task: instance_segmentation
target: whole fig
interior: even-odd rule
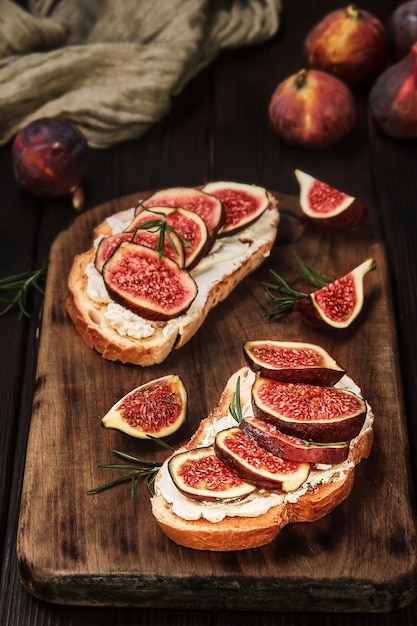
[[[89,149],[85,137],[75,126],[65,119],[55,118],[41,118],[26,125],[15,137],[12,147],[13,166],[15,178],[20,185],[35,196],[44,197],[56,197],[68,194],[72,195],[73,206],[77,209],[83,208],[84,197],[80,182],[86,168]]]
[[[349,133],[356,119],[356,114],[353,96],[349,88],[341,81],[328,73],[312,69],[303,69],[279,83],[272,96],[269,106],[269,116],[273,127],[280,137],[289,144],[317,148],[322,148],[330,146]]]
[[[377,80],[370,93],[370,110],[375,121],[380,129],[390,136],[398,138],[408,138],[417,137],[417,43],[415,43],[407,56],[387,69]]]
[[[353,89],[359,89],[369,86],[387,65],[390,59],[390,53],[389,40],[383,24],[374,15],[351,4],[347,8],[335,10],[326,15],[309,33],[305,42],[305,52],[308,64],[314,68],[329,72],[344,81]]]
[[[389,20],[387,26],[388,33],[396,59],[398,60],[407,55],[413,45],[417,40],[417,0],[412,0],[402,4],[394,11]]]

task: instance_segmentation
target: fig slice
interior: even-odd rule
[[[349,442],[339,442],[324,444],[300,439],[300,438],[284,434],[273,425],[257,418],[253,417],[247,417],[242,420],[240,424],[240,428],[255,440],[263,448],[276,455],[286,459],[298,462],[305,462],[317,465],[318,464],[333,465],[341,463],[348,458],[349,450]]]
[[[330,228],[339,229],[345,229],[352,228],[360,224],[366,215],[366,211],[363,205],[354,197],[345,193],[314,177],[296,168],[295,174],[300,186],[300,197],[299,195],[300,206],[304,215],[318,225]]]
[[[375,270],[376,266],[374,259],[369,258],[350,272],[294,303],[294,310],[298,312],[307,323],[318,328],[336,328],[341,329],[349,327],[362,310],[364,301],[364,288],[363,284],[365,275],[369,272]]]
[[[182,494],[195,500],[213,502],[217,501],[232,502],[241,500],[245,498],[256,490],[256,486],[241,479],[237,473],[222,462],[215,453],[213,446],[196,448],[175,454],[168,462],[168,470],[175,485]]]
[[[329,386],[333,385],[341,379],[345,372],[329,354],[321,347],[313,344],[301,342],[291,342],[267,340],[248,340],[243,345],[243,353],[250,369],[264,377],[283,382],[304,383]]]
[[[131,242],[122,242],[103,266],[102,276],[107,290],[114,301],[129,309],[138,315],[152,321],[164,321],[177,317],[189,308],[197,294],[197,285],[188,271],[179,267],[175,262],[164,256],[160,258],[158,252],[142,245]]]
[[[145,439],[149,435],[156,438],[166,437],[174,433],[184,422],[187,412],[187,393],[182,379],[177,375],[169,374],[146,383],[134,389],[121,398],[107,413],[102,419],[102,425],[106,428],[118,430],[133,437]]]
[[[252,405],[254,416],[272,424],[285,434],[319,443],[328,443],[349,441],[357,436],[361,430],[365,421],[367,409],[366,404],[362,398],[351,391],[333,386],[329,387],[294,383],[284,383],[258,376],[252,387]]]
[[[296,490],[307,478],[310,472],[310,465],[306,463],[299,463],[283,459],[262,448],[238,426],[218,432],[216,436],[214,447],[216,453],[222,461],[237,472],[241,478],[253,483],[259,488],[274,491],[281,491],[288,492]]]
[[[216,197],[222,202],[225,213],[225,221],[218,233],[218,237],[228,236],[236,233],[245,228],[257,220],[268,207],[270,205],[271,199],[266,189],[262,187],[254,185],[234,182],[227,182],[219,181],[206,184],[203,191]]]
[[[199,189],[190,187],[176,187],[158,190],[141,203],[142,206],[148,208],[163,206],[186,209],[196,213],[203,219],[207,227],[210,239],[214,240],[218,231],[223,224],[225,219],[225,214],[223,206],[220,200],[211,194],[206,193]]]
[[[196,266],[200,260],[206,253],[210,245],[207,227],[204,221],[198,214],[183,208],[177,208],[158,206],[151,209],[142,208],[138,207],[138,211],[128,229],[133,230],[144,228],[148,228],[152,222],[165,219],[167,223],[177,234],[183,241],[185,257],[185,261],[184,266],[189,270]]]
[[[130,241],[144,245],[152,249],[157,250],[159,243],[159,233],[148,230],[139,229],[132,232],[125,231],[117,234],[102,238],[97,247],[94,263],[97,270],[101,273],[105,262],[108,260],[120,243],[124,241]],[[178,235],[173,231],[170,236],[164,235],[163,250],[163,254],[177,263],[178,267],[184,267],[185,259],[184,247]]]

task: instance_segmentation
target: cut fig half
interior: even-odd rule
[[[296,168],[295,174],[300,186],[300,197],[299,195],[300,206],[305,216],[317,224],[331,228],[338,229],[345,229],[352,228],[360,224],[366,215],[366,211],[364,207],[356,198],[345,193],[329,185]]]
[[[303,384],[283,383],[266,378],[258,377],[252,387],[252,406],[255,417],[272,424],[283,433],[305,440],[309,440],[319,443],[348,442],[359,434],[365,421],[367,409],[366,404],[362,398],[348,390],[336,387],[326,387]]]
[[[225,213],[225,221],[218,234],[219,237],[228,236],[240,231],[256,221],[269,206],[272,200],[265,188],[259,186],[234,182],[224,182],[221,181],[208,183],[202,190],[216,197],[222,202]]]
[[[275,491],[291,492],[297,489],[307,478],[310,472],[310,465],[306,463],[299,463],[283,459],[269,452],[257,444],[255,440],[244,432],[241,428],[237,426],[219,432],[216,436],[214,447],[216,453],[222,461],[238,473],[241,478],[253,483],[259,488]]]
[[[197,295],[197,285],[188,271],[179,267],[175,262],[164,256],[160,258],[158,252],[142,245],[131,242],[122,242],[104,265],[102,275],[107,290],[114,301],[129,309],[138,315],[152,321],[164,321],[177,317],[188,309]]]
[[[317,465],[318,464],[333,465],[341,463],[348,458],[349,450],[349,442],[340,442],[321,444],[311,441],[303,440],[297,437],[284,434],[273,425],[257,418],[253,417],[247,417],[242,420],[240,424],[240,428],[255,440],[263,448],[276,455],[286,459],[298,462],[305,462]]]
[[[105,263],[110,257],[118,246],[124,241],[130,241],[144,245],[154,250],[158,250],[160,236],[159,232],[152,232],[148,230],[139,229],[132,232],[125,231],[121,233],[102,238],[98,245],[94,263],[97,270],[101,273]],[[164,238],[162,251],[165,256],[176,262],[179,267],[184,267],[185,259],[184,247],[182,242],[176,233],[172,231],[169,236],[165,233]]]
[[[290,342],[266,340],[248,340],[243,345],[243,352],[248,365],[254,372],[277,381],[329,386],[335,384],[341,379],[345,372],[329,354],[321,347],[313,344],[298,342]]]
[[[351,325],[363,308],[364,298],[364,279],[365,275],[376,268],[375,260],[371,258],[365,261],[348,273],[296,302],[293,309],[298,312],[306,322],[317,328],[333,328],[344,329]]]
[[[149,435],[159,439],[175,433],[185,420],[187,412],[187,393],[182,380],[178,375],[170,374],[144,384],[134,389],[121,398],[108,412],[102,419],[102,425],[106,428],[118,430],[132,437],[146,439]]]
[[[174,230],[181,239],[183,243],[185,258],[185,267],[190,270],[197,265],[201,258],[205,255],[210,244],[209,241],[207,227],[204,221],[198,214],[183,208],[175,208],[160,206],[150,209],[143,208],[137,212],[132,222],[129,226],[129,230],[146,229],[153,229],[152,222],[157,222],[165,219],[170,228]]]
[[[200,447],[175,454],[168,462],[168,470],[175,485],[182,494],[193,499],[200,501],[214,502],[218,501],[229,502],[240,501],[255,491],[256,486],[241,479],[237,473],[222,462],[215,453],[212,447]]]
[[[190,187],[177,187],[159,190],[147,198],[141,203],[143,207],[149,208],[163,206],[186,209],[198,214],[205,222],[210,237],[214,242],[217,232],[224,223],[225,215],[223,205],[219,199],[198,189]]]

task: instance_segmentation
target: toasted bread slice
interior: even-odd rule
[[[77,330],[89,347],[98,351],[105,359],[145,366],[156,364],[165,360],[172,350],[182,347],[198,330],[212,308],[227,297],[231,292],[246,276],[257,268],[269,254],[276,237],[279,220],[277,200],[269,193],[270,205],[256,222],[240,232],[215,242],[209,253],[190,272],[197,284],[198,293],[190,308],[179,317],[164,322],[147,320],[134,314],[113,302],[106,291],[101,275],[94,266],[95,254],[100,238],[126,230],[135,213],[134,208],[119,213],[105,220],[94,229],[94,242],[88,251],[76,256],[69,274],[66,299],[66,308]]]
[[[313,522],[325,516],[350,495],[354,482],[355,466],[364,458],[369,456],[373,441],[373,411],[367,402],[367,416],[360,434],[351,441],[348,459],[339,465],[320,467],[313,467],[307,480],[298,490],[288,493],[270,493],[261,490],[237,503],[205,503],[185,497],[176,488],[169,474],[167,460],[159,471],[155,484],[155,494],[151,499],[152,513],[164,533],[177,544],[198,550],[231,551],[259,547],[273,541],[285,525],[295,522]],[[230,377],[217,405],[206,419],[202,420],[196,433],[182,450],[210,445],[214,440],[216,432],[236,424],[229,412],[229,407],[236,389],[237,381],[240,377],[240,397],[243,416],[251,415],[251,388],[256,375],[248,368],[242,368]],[[346,374],[337,385],[360,394],[360,390]]]

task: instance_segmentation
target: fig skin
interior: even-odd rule
[[[377,125],[386,135],[396,138],[413,138],[417,136],[417,43],[415,43],[407,56],[387,69],[378,79],[371,90],[369,100],[371,113]]]
[[[28,124],[17,134],[12,145],[12,153],[14,174],[18,183],[31,194],[40,197],[58,197],[71,193],[74,208],[80,210],[84,205],[84,196],[80,183],[88,164],[89,149],[86,138],[73,124],[66,120],[58,118],[41,118]]]
[[[303,69],[292,75],[279,84],[272,95],[269,105],[269,116],[272,126],[280,137],[288,144],[316,149],[326,148],[336,143],[350,132],[356,120],[356,111],[353,95],[347,85],[329,73],[313,69]]]
[[[417,40],[417,0],[412,0],[399,5],[389,19],[387,26],[387,30],[391,43],[396,61],[404,58],[409,52],[412,46]]]
[[[328,72],[342,80],[354,90],[369,87],[377,77],[387,66],[390,60],[390,47],[387,33],[381,21],[370,13],[351,4],[344,8],[333,11],[325,16],[309,33],[304,44],[306,58],[310,67]]]

